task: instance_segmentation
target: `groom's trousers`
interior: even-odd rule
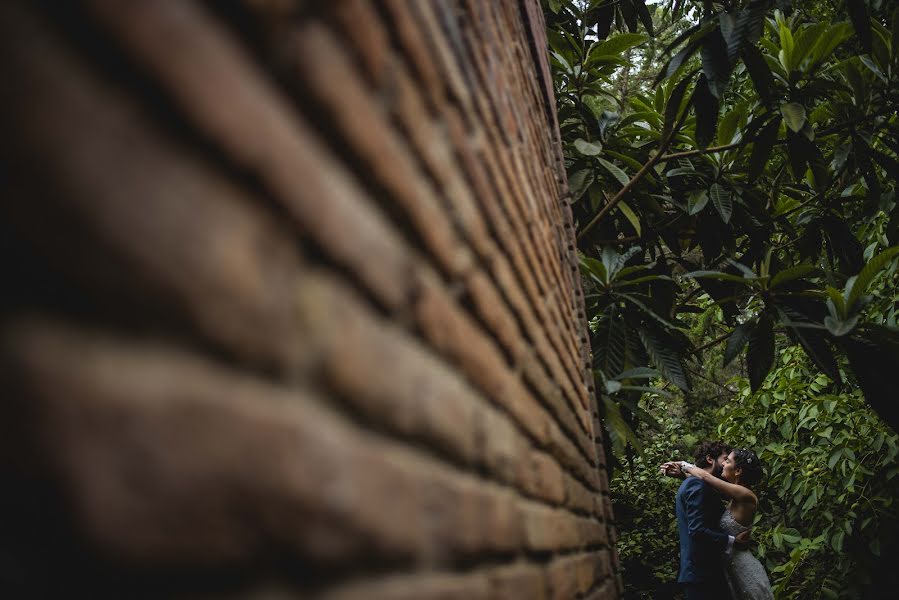
[[[697,582],[683,583],[685,594],[685,600],[727,600],[731,598],[729,591],[725,582],[711,581],[709,582]]]

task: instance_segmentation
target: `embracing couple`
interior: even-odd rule
[[[773,599],[770,582],[763,566],[748,550],[749,532],[759,501],[752,489],[761,479],[763,473],[759,459],[751,449],[733,449],[718,441],[705,441],[698,447],[694,456],[695,464],[682,461],[664,463],[660,469],[665,475],[685,478],[676,495],[676,512],[680,541],[680,571],[678,580],[684,587],[686,600],[758,600]],[[729,500],[725,509],[724,500]]]

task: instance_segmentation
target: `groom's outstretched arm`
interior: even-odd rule
[[[704,502],[705,486],[699,478],[689,478],[685,483],[686,487],[683,491],[685,506],[685,513],[688,529],[688,533],[693,542],[703,546],[719,549],[723,553],[728,549],[730,536],[720,531],[707,527],[705,523]]]

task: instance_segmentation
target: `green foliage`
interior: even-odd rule
[[[603,406],[619,410],[611,436],[618,440],[634,439],[638,391],[613,384],[618,371],[645,366],[657,369],[665,379],[686,392],[692,387],[687,362],[715,342],[712,338],[688,339],[682,315],[693,311],[701,291],[721,306],[725,331],[715,341],[729,340],[728,362],[745,351],[750,385],[756,390],[764,383],[783,342],[801,347],[820,371],[842,384],[836,364],[848,357],[847,384],[861,386],[868,400],[889,423],[899,427],[899,414],[876,372],[899,368],[899,330],[867,309],[873,297],[864,289],[882,272],[893,270],[899,250],[899,212],[894,201],[899,147],[899,14],[881,2],[794,7],[782,13],[783,2],[748,0],[722,4],[688,1],[647,5],[641,0],[571,0],[547,3],[548,37],[579,246],[585,264],[614,255],[628,276],[613,281],[587,271],[587,311],[592,325],[597,387],[608,396]]]
[[[689,453],[692,443],[706,436],[720,404],[721,435],[734,442],[755,447],[769,464],[769,479],[755,533],[780,598],[856,597],[885,579],[896,585],[898,576],[877,561],[895,527],[896,430],[899,426],[899,408],[890,374],[899,371],[899,212],[896,201],[899,150],[899,8],[882,0],[799,2],[748,0],[720,3],[683,0],[646,5],[642,0],[560,0],[544,3],[553,76],[584,280],[595,376],[606,439],[618,464],[612,481],[628,597],[670,597],[677,556],[672,501],[676,483],[656,476],[657,462]]]
[[[726,403],[720,410],[719,436],[756,449],[768,474],[761,487],[761,502],[753,535],[759,544],[755,552],[767,563],[777,599],[828,597],[828,588],[841,597],[857,597],[878,568],[880,554],[896,538],[898,512],[894,500],[899,492],[899,461],[899,439],[865,403],[860,390],[837,394],[833,381],[824,374],[817,374],[801,350],[793,346],[780,351],[777,364],[763,387],[753,394],[746,380],[737,380],[739,390],[734,401]]]
[[[617,471],[610,484],[617,526],[621,532],[617,547],[621,561],[626,588],[625,597],[654,599],[671,596],[677,589],[676,582],[679,564],[679,537],[674,512],[675,494],[681,481],[659,475],[659,464],[675,457],[691,456],[693,446],[700,438],[691,432],[700,424],[686,418],[683,402],[657,395],[648,395],[641,402],[645,409],[659,416],[660,424],[658,429],[642,430],[643,448],[642,454],[623,459],[622,469]]]

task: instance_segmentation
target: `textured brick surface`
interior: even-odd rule
[[[0,498],[0,556],[17,554],[0,575],[18,597],[162,597],[382,599],[609,599],[621,596],[612,512],[591,376],[581,290],[539,3],[535,0],[336,0],[326,3],[301,0],[85,0],[61,4],[13,0],[0,6],[0,64],[17,89],[0,97],[1,264],[16,289],[3,298],[0,362],[5,399],[0,416],[0,474],[12,492]]]

